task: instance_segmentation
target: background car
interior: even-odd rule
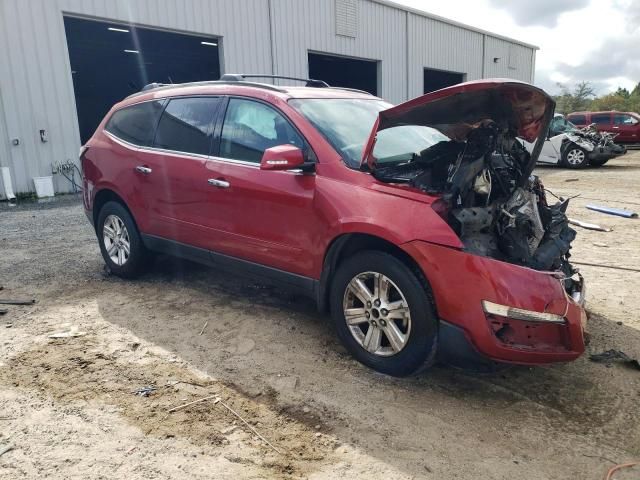
[[[570,122],[579,127],[585,127],[594,124],[598,130],[617,134],[615,141],[621,143],[640,143],[640,115],[633,112],[605,111],[598,112],[574,112],[567,115],[567,118]]]
[[[597,167],[603,165],[610,159],[622,154],[625,150],[618,150],[614,144],[603,138],[588,134],[578,128],[561,114],[556,114],[550,124],[548,134],[537,161],[540,164],[558,164],[570,168],[581,168],[589,165]],[[535,144],[523,140],[522,143],[529,152],[533,151]]]

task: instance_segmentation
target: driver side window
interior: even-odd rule
[[[614,124],[619,125],[634,125],[639,122],[635,118],[630,115],[622,114],[617,114],[615,115],[614,116]]]
[[[250,100],[235,98],[231,98],[228,105],[221,136],[220,149],[220,156],[224,158],[260,163],[265,150],[272,147],[285,144],[294,145],[304,150],[305,142],[284,116],[274,109],[262,103]]]

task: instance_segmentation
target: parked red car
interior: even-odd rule
[[[328,87],[317,81],[313,87],[282,87],[248,82],[236,74],[221,81],[156,87],[132,96],[114,106],[80,154],[84,173],[84,202],[87,215],[95,228],[104,260],[114,274],[127,278],[136,276],[148,265],[150,252],[161,252],[278,282],[313,296],[321,310],[330,310],[341,341],[360,362],[391,375],[410,375],[432,364],[438,356],[487,363],[541,364],[575,359],[584,352],[583,280],[568,261],[570,245],[575,235],[566,218],[567,201],[549,206],[541,181],[531,175],[554,111],[554,101],[537,87],[515,81],[493,80],[469,82],[428,94],[395,107],[364,92]],[[515,136],[538,143],[530,155]]]
[[[567,119],[576,126],[583,127],[594,124],[597,130],[617,134],[615,138],[616,143],[640,143],[640,115],[632,112],[604,111],[599,112],[575,112],[567,115]]]

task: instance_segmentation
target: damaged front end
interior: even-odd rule
[[[625,146],[618,144],[614,141],[618,134],[598,131],[595,123],[578,130],[578,134],[582,136],[593,144],[595,147],[594,151],[602,157],[611,158],[617,157],[626,154],[627,150]]]
[[[486,81],[476,83],[472,82],[424,96],[380,113],[374,133],[365,151],[363,160],[377,180],[384,182],[405,184],[440,198],[432,205],[457,234],[467,252],[559,275],[569,296],[582,290],[582,279],[569,262],[571,243],[577,234],[569,225],[566,213],[569,200],[561,200],[549,205],[544,185],[532,172],[553,114],[554,101],[541,90],[527,84],[513,81]],[[404,134],[429,138],[425,148],[411,153],[389,147],[391,136]],[[530,154],[523,146],[518,136],[536,145]]]

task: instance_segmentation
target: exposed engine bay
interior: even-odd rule
[[[501,126],[491,120],[483,120],[475,124],[461,126],[467,133],[446,141],[441,141],[422,151],[413,154],[411,160],[390,164],[380,163],[372,173],[379,181],[406,184],[432,194],[442,194],[442,199],[437,201],[445,206],[441,214],[457,234],[469,252],[544,271],[561,271],[569,278],[576,272],[568,262],[570,247],[577,233],[570,228],[566,214],[568,200],[560,200],[552,205],[548,205],[546,192],[540,179],[524,170],[531,164],[531,155],[516,138],[517,134],[510,126]]]

